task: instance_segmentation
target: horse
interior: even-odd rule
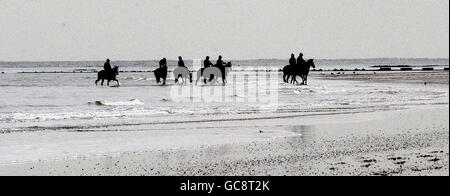
[[[161,83],[161,79],[163,80],[162,83],[162,85],[165,85],[166,84],[167,74],[167,67],[161,67],[159,68],[155,70],[154,69],[154,74],[156,78],[157,84]]]
[[[232,69],[232,65],[231,62],[229,62],[224,66],[222,67],[214,66],[206,68],[201,68],[201,69],[197,71],[197,78],[195,86],[201,78],[204,78],[204,82],[206,85],[207,81],[207,77],[208,78],[210,79],[208,80],[211,84],[218,83],[218,78],[222,78],[223,85],[227,84],[226,83],[226,79],[229,73]]]
[[[303,65],[288,65],[283,68],[283,80],[285,83],[289,83],[289,79],[292,75],[292,79],[290,83],[293,84],[295,81],[298,85],[298,81],[296,80],[296,76],[300,76],[302,79],[302,83],[299,85],[307,85],[307,80],[309,72],[311,67],[315,68],[315,66],[314,59],[310,59]]]
[[[186,84],[186,80],[189,79],[190,83],[192,83],[192,74],[189,70],[188,68],[184,67],[177,67],[173,72],[175,80],[175,83],[178,83],[179,78],[181,77],[182,81],[182,84]]]
[[[116,66],[109,71],[103,70],[98,73],[98,78],[95,82],[96,86],[100,80],[102,80],[101,84],[103,87],[104,80],[107,80],[107,86],[109,86],[110,81],[115,81],[117,82],[117,86],[120,86],[120,84],[118,80],[116,78],[117,75],[119,75],[119,68],[120,67]]]

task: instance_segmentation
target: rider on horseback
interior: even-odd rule
[[[106,72],[110,72],[112,69],[110,62],[110,58],[109,60],[108,58],[104,64],[104,69]]]
[[[164,58],[160,60],[159,63],[159,67],[162,68],[167,68],[167,62],[166,58]]]
[[[208,68],[211,67],[215,66],[214,65],[210,60],[210,57],[208,56],[206,56],[206,58],[203,63],[204,63],[204,68],[201,68],[201,72],[200,72],[203,76],[203,71]],[[205,77],[204,82],[206,85],[207,80]]]
[[[217,61],[215,67],[219,68],[222,73],[222,77],[224,80],[226,76],[225,71],[225,67],[226,63],[223,62],[222,57],[223,56],[219,56]]]
[[[295,55],[293,54],[291,54],[291,57],[289,61],[289,65],[296,65],[297,63],[296,62]]]
[[[204,61],[204,68],[208,68],[209,67],[214,66],[212,62],[209,60],[210,58],[208,55]]]
[[[306,63],[306,62],[303,58],[303,53],[300,53],[298,58],[297,59],[297,65],[301,67],[303,67]]]
[[[223,56],[219,56],[215,66],[219,68],[223,67],[227,64],[223,62],[222,57]]]
[[[178,59],[179,59],[178,63],[178,67],[186,67],[183,60],[181,56],[179,56]]]

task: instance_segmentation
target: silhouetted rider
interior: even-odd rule
[[[226,63],[223,62],[222,57],[223,56],[219,56],[215,66],[216,67],[220,69],[222,73],[222,77],[224,80],[226,76],[225,71],[226,73],[225,67]]]
[[[307,63],[306,62],[303,58],[303,53],[300,53],[298,58],[297,59],[297,63],[299,66],[303,66]]]
[[[104,64],[104,69],[107,73],[108,72],[112,70],[110,63],[110,59],[107,59],[105,63]]]
[[[219,56],[215,66],[220,68],[225,66],[227,64],[223,62],[222,57],[223,56]]]
[[[291,57],[289,61],[289,65],[296,65],[297,63],[296,62],[295,55],[293,54],[291,54]]]
[[[162,68],[167,68],[167,62],[166,58],[164,58],[160,60],[159,63],[159,67]]]
[[[209,60],[210,58],[208,55],[204,61],[204,68],[207,68],[213,66],[213,63]]]
[[[179,56],[178,59],[179,59],[178,64],[179,67],[186,67],[183,60],[181,56]]]

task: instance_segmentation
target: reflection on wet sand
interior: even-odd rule
[[[315,139],[315,126],[305,125],[297,125],[295,126],[290,126],[288,129],[288,130],[299,134],[298,136],[290,137],[290,143],[292,143],[294,147],[295,147],[302,144],[307,144],[312,143]]]

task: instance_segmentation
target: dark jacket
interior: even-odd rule
[[[292,65],[296,65],[297,63],[296,64],[296,59],[293,57],[291,57],[289,61],[289,64]]]
[[[213,65],[209,60],[205,60],[204,63],[204,68],[207,68],[213,66]]]
[[[178,62],[178,66],[181,67],[186,67],[183,60],[179,60]]]
[[[105,62],[104,66],[104,70],[107,71],[108,71],[112,70],[111,66],[109,62]]]
[[[307,62],[302,58],[304,57],[298,57],[297,62],[298,65],[302,66]]]
[[[161,59],[163,60],[160,60],[159,64],[160,68],[167,67],[167,61],[165,59]]]
[[[221,59],[217,60],[216,65],[218,67],[222,67],[226,64],[222,61],[224,60],[219,60]]]

